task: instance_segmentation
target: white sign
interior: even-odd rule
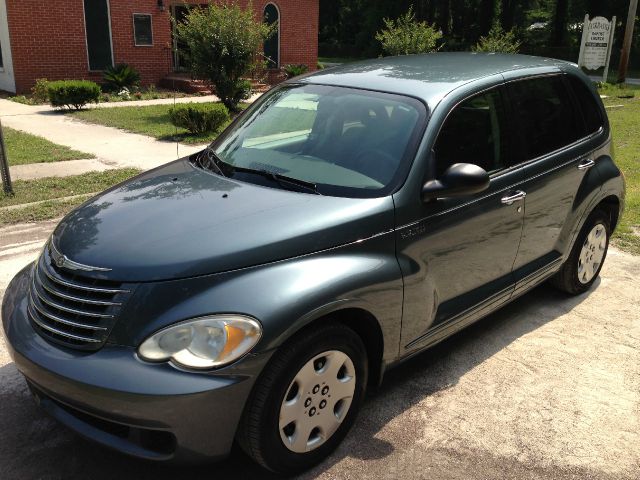
[[[589,70],[596,70],[601,67],[605,67],[603,81],[606,81],[613,39],[616,17],[612,18],[611,22],[605,18],[599,16],[589,20],[589,16],[586,14],[583,29],[579,60],[579,66],[583,66]]]

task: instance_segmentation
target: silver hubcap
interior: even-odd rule
[[[297,453],[304,453],[319,447],[333,435],[349,412],[356,385],[356,375],[353,361],[343,352],[333,350],[319,354],[307,362],[294,377],[281,404],[279,423],[280,436],[285,446],[290,450]]]
[[[605,226],[601,224],[597,224],[592,229],[587,236],[585,240],[579,257],[578,268],[578,279],[583,284],[589,283],[595,276],[603,260],[607,244],[607,235]]]

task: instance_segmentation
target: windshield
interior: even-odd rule
[[[212,149],[220,160],[236,168],[230,176],[255,183],[273,186],[265,172],[298,181],[313,185],[319,194],[354,197],[372,197],[384,195],[393,191],[406,175],[426,113],[424,105],[413,98],[348,88],[320,85],[284,85],[268,94],[249,110],[214,142]],[[261,172],[255,176],[251,171]]]

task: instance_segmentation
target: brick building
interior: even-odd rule
[[[104,67],[119,63],[128,63],[140,72],[143,84],[156,84],[167,75],[184,69],[184,59],[181,53],[182,46],[175,41],[170,20],[172,15],[179,19],[186,13],[187,5],[207,4],[206,0],[55,0],[0,0],[0,90],[22,93],[29,91],[37,78],[58,79],[89,79],[100,82]],[[272,69],[291,63],[303,63],[314,69],[317,62],[318,0],[252,0],[255,17],[278,23],[278,33],[264,44],[264,48]],[[246,6],[249,0],[240,0],[240,4]]]

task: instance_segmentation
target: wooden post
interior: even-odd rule
[[[609,39],[606,56],[606,62],[603,74],[603,83],[606,83],[608,79],[608,75],[610,63],[610,59],[614,37],[616,20],[616,16],[613,16],[610,25],[611,25]]]
[[[621,55],[618,72],[618,83],[624,83],[626,79],[628,67],[628,63],[630,52],[637,8],[638,0],[630,0],[628,14],[625,29],[625,33]]]
[[[14,195],[11,179],[9,171],[8,160],[6,153],[1,121],[0,122],[0,176],[2,181],[4,193],[7,195]]]

